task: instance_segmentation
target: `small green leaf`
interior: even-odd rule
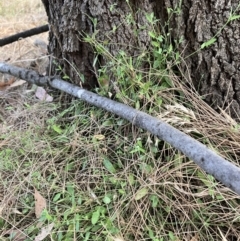
[[[164,39],[162,35],[161,35],[157,37],[157,39],[159,42],[163,42],[163,38]]]
[[[80,230],[80,220],[79,222],[80,218],[80,215],[78,214],[75,215],[75,221],[74,219],[75,223],[75,228],[76,232],[79,232]]]
[[[106,158],[105,157],[103,163],[106,169],[111,173],[116,173],[116,170],[111,162]]]
[[[173,13],[173,9],[171,8],[167,8],[167,12],[169,15],[172,11]]]
[[[234,16],[230,16],[229,21],[234,21],[232,20],[240,19],[240,15],[232,15]]]
[[[135,200],[140,200],[141,199],[148,194],[148,189],[147,188],[143,188],[139,190],[138,190],[135,197]]]
[[[171,53],[173,49],[173,47],[171,43],[168,48],[168,53]]]
[[[163,49],[162,48],[158,48],[157,53],[157,54],[162,55]]]
[[[156,36],[154,32],[150,31],[148,33],[150,37],[155,38],[156,38]]]
[[[105,204],[109,204],[111,201],[111,199],[107,196],[105,196],[103,200],[103,201]]]
[[[152,202],[152,207],[155,208],[157,207],[159,200],[159,199],[156,195],[152,195],[151,194],[150,199]]]
[[[149,236],[153,241],[155,237],[154,238],[154,234],[152,230],[150,229],[148,230]]]
[[[216,42],[217,39],[215,38],[211,38],[211,39],[206,42],[205,42],[201,45],[201,49],[205,49],[204,48],[209,46]]]
[[[93,212],[91,220],[91,222],[94,226],[98,221],[100,216],[100,213],[99,208],[97,211]]]
[[[97,23],[97,18],[93,18],[92,20],[94,27],[94,29],[96,29]]]
[[[80,205],[82,204],[82,198],[80,196],[77,201],[77,204]]]
[[[114,34],[116,32],[117,28],[118,27],[114,25],[112,31]]]
[[[170,232],[169,230],[169,237],[171,241],[175,241],[176,239],[176,238],[171,230]]]
[[[108,126],[112,126],[113,125],[113,121],[110,119],[107,120],[102,123],[102,126],[107,127]]]
[[[85,77],[82,73],[78,73],[79,76],[83,84],[84,82],[85,84]]]
[[[172,80],[170,78],[166,76],[167,77],[163,77],[163,79],[164,81],[162,82],[167,84],[167,87],[174,87]]]
[[[64,80],[69,80],[70,79],[69,76],[65,75],[62,77]]]
[[[180,60],[180,56],[179,52],[176,52],[175,54],[175,58],[177,63],[181,63],[178,61]]]
[[[83,241],[88,241],[91,233],[89,232],[87,232]]]
[[[0,228],[3,228],[5,223],[5,220],[1,218],[0,219]]]
[[[53,125],[52,128],[53,130],[59,134],[62,134],[63,132],[64,131],[60,128],[61,127],[57,125]]]
[[[136,101],[135,105],[135,109],[139,110],[140,108],[140,102],[138,101]]]
[[[124,195],[125,193],[126,195],[126,191],[123,189],[119,189],[118,191],[119,193]]]
[[[159,68],[157,67],[161,66],[161,61],[157,60],[155,62],[154,60],[153,68]]]
[[[154,15],[153,11],[152,13],[148,14],[146,14],[146,19],[147,17],[148,22],[153,23]]]
[[[114,177],[110,177],[109,180],[112,184],[116,184],[118,182],[116,178]]]
[[[55,202],[59,200],[61,196],[61,193],[58,193],[54,196],[53,201],[54,202]]]
[[[155,47],[159,47],[160,43],[159,45],[159,42],[155,41],[151,41],[152,46]]]
[[[74,195],[74,187],[70,184],[67,185],[67,190],[70,195]]]
[[[134,185],[135,181],[134,175],[130,173],[128,177],[128,182],[129,180],[130,185]]]

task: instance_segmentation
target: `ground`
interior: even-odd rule
[[[0,4],[0,18],[1,22],[0,27],[0,39],[22,31],[42,25],[47,23],[47,18],[44,9],[41,5],[41,1],[7,1],[3,0]],[[35,63],[36,70],[44,71],[41,65],[44,65],[44,60],[47,59],[46,52],[46,48],[39,46],[39,43],[43,42],[47,43],[48,36],[47,32],[27,39],[21,40],[12,44],[1,47],[0,51],[1,55],[1,61],[7,61],[23,67],[29,67],[30,65]],[[8,76],[1,76],[0,81],[0,87],[10,84],[12,79]],[[36,47],[37,43],[39,47]],[[9,82],[9,78],[11,79]]]
[[[160,140],[117,117],[77,100],[70,100],[65,95],[46,89],[54,97],[52,102],[41,101],[35,96],[36,87],[29,85],[9,76],[1,76],[0,82],[11,86],[1,86],[0,95],[0,240],[112,240],[116,241],[133,240],[173,241],[182,240],[192,241],[207,240],[239,240],[240,220],[239,196],[208,175],[177,150]],[[238,165],[240,149],[239,125],[224,112],[217,113],[202,101],[200,96],[190,91],[181,83],[180,79],[172,73],[168,76],[172,83],[167,85],[159,81],[159,86],[152,85],[150,92],[142,93],[137,81],[130,86],[119,84],[120,91],[117,97],[121,101],[154,115],[173,125],[206,145],[227,159]],[[0,4],[0,38],[44,24],[47,20],[41,2],[36,0],[12,1],[2,0]],[[34,69],[44,74],[47,58],[46,48],[36,46],[36,40],[47,42],[47,34],[41,34],[0,48],[0,61],[5,61],[15,65]],[[126,96],[121,86],[138,88],[139,95]],[[122,76],[128,76],[122,72],[129,68],[123,68],[119,60]],[[131,69],[131,76],[137,76],[138,72]],[[128,60],[124,55],[124,67]],[[159,80],[156,75],[154,84]],[[13,81],[18,86],[12,86]]]

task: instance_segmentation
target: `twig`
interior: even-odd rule
[[[12,43],[20,39],[20,38],[24,38],[39,34],[45,32],[49,30],[49,26],[48,25],[45,25],[38,27],[22,32],[5,38],[1,39],[0,40],[0,47],[1,47],[8,44]]]
[[[99,107],[117,115],[129,121],[133,124],[155,135],[160,139],[169,143],[174,147],[179,150],[191,159],[205,171],[213,176],[225,185],[240,195],[240,168],[221,157],[207,147],[189,136],[157,118],[151,116],[126,105],[98,95],[67,82],[57,78],[50,78],[49,81],[47,77],[41,76],[36,72],[12,66],[4,63],[0,63],[0,72],[6,73],[25,80],[31,83],[39,84],[43,85],[48,83],[53,88],[61,90],[93,105]]]

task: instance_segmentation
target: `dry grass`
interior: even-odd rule
[[[0,1],[0,38],[8,37],[19,32],[33,28],[47,23],[47,18],[40,0],[37,1],[33,0],[24,0],[22,1],[14,0],[9,1],[5,0]],[[41,59],[44,59],[44,51],[40,48],[36,48],[35,43],[36,40],[41,40],[47,42],[48,36],[47,32],[33,37],[18,41],[0,48],[0,61],[8,61],[8,62],[20,65],[24,67],[29,67],[30,63],[34,61],[41,62]]]
[[[155,241],[176,240],[196,241],[205,240],[239,240],[240,226],[239,197],[202,171],[191,161],[167,144],[109,114],[78,101],[64,106],[57,103],[40,103],[31,92],[15,89],[1,92],[0,101],[0,240],[32,240],[39,233],[43,223],[55,223],[54,229],[51,233],[51,240],[87,240],[87,234],[91,235],[89,240],[151,240]],[[185,97],[184,102],[175,103],[176,97],[173,93],[166,90],[160,93],[166,104],[158,115],[166,121],[201,141],[237,165],[240,154],[240,144],[239,125],[223,112],[218,114],[205,104],[197,94],[186,88],[176,76],[172,75],[171,78],[176,89],[181,90]],[[14,1],[2,0],[0,4],[1,20],[0,29],[1,37],[45,23],[46,19],[43,9],[36,0]],[[0,49],[0,58],[25,67],[40,56],[45,57],[41,51],[33,45],[36,38],[46,39],[46,33],[26,40],[22,40]],[[43,215],[41,222],[35,217],[34,186],[47,200],[48,214]],[[94,212],[101,212],[98,224],[94,225],[90,222]],[[149,192],[141,198],[136,198],[143,189]],[[13,232],[19,236],[11,239]]]
[[[223,109],[219,108],[219,113],[215,111],[207,104],[206,104],[198,94],[185,86],[175,75],[171,77],[177,89],[182,91],[186,99],[182,103],[166,105],[166,110],[162,112],[159,116],[160,117],[167,122],[175,126],[184,132],[194,136],[195,133],[199,140],[201,140],[200,136],[202,136],[203,142],[206,144],[215,151],[222,155],[224,158],[232,160],[236,165],[240,164],[236,162],[239,158],[240,142],[240,125],[233,119]],[[171,100],[171,97],[166,97]]]
[[[5,31],[0,33],[2,34],[0,35],[4,35],[8,29],[13,31],[11,33],[15,30],[19,31],[23,26],[27,27],[27,29],[32,27],[33,26],[38,26],[44,23],[46,23],[46,16],[44,10],[44,8],[40,0],[2,0],[0,3],[0,9],[1,27],[5,27],[6,28],[1,28]]]

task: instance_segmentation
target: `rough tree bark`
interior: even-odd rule
[[[65,74],[71,78],[75,84],[80,84],[82,79],[80,73],[84,76],[85,82],[82,87],[91,87],[97,84],[95,70],[93,67],[93,63],[95,56],[93,48],[87,43],[83,41],[83,37],[87,34],[91,36],[94,32],[99,31],[95,38],[99,41],[108,41],[108,51],[114,56],[119,53],[120,49],[125,51],[132,55],[136,54],[136,45],[138,52],[140,47],[145,48],[149,45],[148,25],[143,12],[153,12],[153,4],[149,4],[148,0],[138,2],[132,1],[128,4],[127,1],[103,0],[99,1],[91,0],[50,0],[42,0],[46,10],[48,18],[50,31],[49,36],[49,51],[54,57],[57,63],[61,65]],[[92,19],[97,19],[97,29],[95,29]],[[105,60],[103,58],[99,60],[103,66]],[[132,21],[128,17],[133,15],[135,19]],[[134,22],[138,23],[136,26]]]
[[[237,19],[224,26],[231,12],[235,10],[239,4],[239,0],[232,0],[226,1],[220,0],[216,1],[202,0],[165,0],[161,1],[153,0],[97,0],[42,0],[48,16],[50,29],[49,38],[49,53],[51,53],[57,63],[62,66],[65,74],[71,78],[75,84],[81,85],[81,73],[85,79],[83,86],[89,88],[97,84],[93,62],[95,57],[93,48],[83,41],[83,35],[87,34],[91,35],[98,30],[96,37],[98,41],[108,41],[108,51],[114,56],[118,53],[120,49],[127,51],[130,55],[135,56],[144,48],[148,48],[150,40],[148,35],[149,25],[145,17],[145,12],[149,13],[154,12],[157,18],[161,19],[162,27],[169,19],[168,31],[170,31],[174,40],[178,41],[181,37],[183,42],[176,46],[182,55],[185,65],[180,66],[190,83],[192,80],[193,85],[200,94],[205,96],[206,101],[215,109],[221,108],[226,110],[235,118],[240,118],[240,49],[239,20]],[[197,52],[203,43],[214,37],[223,26],[222,31],[216,37],[216,42],[212,45]],[[169,15],[167,13],[167,8],[175,9],[180,8],[179,12]],[[97,19],[97,27],[96,29],[91,19]],[[53,64],[50,72],[54,72],[56,68]],[[100,64],[104,64],[104,58],[100,60]],[[134,16],[134,21],[131,20],[130,16]],[[235,12],[239,15],[239,10]]]
[[[184,57],[191,55],[191,56],[185,59],[185,66],[183,68],[185,72],[185,76],[189,78],[189,81],[192,81],[196,89],[201,95],[205,95],[206,101],[215,109],[221,108],[226,110],[235,118],[240,119],[240,37],[239,18],[224,26],[228,21],[230,14],[236,10],[235,14],[239,15],[239,0],[231,0],[227,1],[219,0],[200,0],[196,1],[192,0],[165,0],[166,7],[174,9],[179,6],[181,10],[178,14],[174,14],[170,21],[170,26],[172,26],[172,34],[176,40],[183,36],[183,41],[178,47],[180,52],[182,52]],[[208,47],[192,55],[191,54],[200,49],[202,44],[214,37],[216,35],[216,42]]]

